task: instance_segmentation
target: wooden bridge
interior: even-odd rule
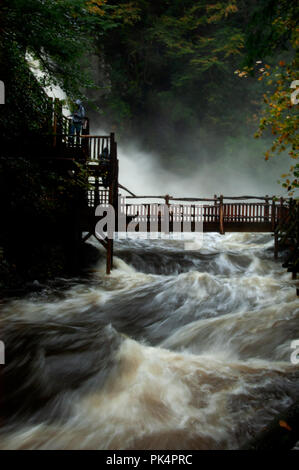
[[[169,232],[179,231],[183,232],[187,223],[189,231],[194,232],[198,230],[198,224],[201,223],[203,232],[217,232],[221,234],[228,232],[269,232],[274,233],[281,220],[288,216],[288,199],[269,197],[242,196],[242,197],[215,195],[214,198],[174,197],[167,195],[136,195],[119,183],[118,172],[117,144],[113,133],[103,136],[90,134],[88,117],[84,121],[82,133],[79,137],[70,135],[70,121],[63,116],[61,103],[56,99],[49,109],[49,118],[52,128],[52,132],[41,136],[41,141],[30,142],[32,153],[39,152],[43,147],[43,158],[56,164],[72,177],[76,176],[77,163],[80,163],[86,171],[88,186],[83,203],[78,214],[78,243],[84,242],[92,235],[96,235],[95,228],[99,218],[95,214],[96,207],[100,204],[113,206],[115,211],[115,232],[126,230],[135,222],[135,231],[151,231],[153,226],[157,232],[164,231],[164,223],[167,218]],[[107,238],[99,240],[105,248],[107,253],[107,274],[111,271],[113,263],[113,239]],[[277,234],[275,240],[275,256],[277,256]],[[127,198],[125,204],[119,204],[123,197]],[[118,220],[122,220],[122,226],[118,225]]]
[[[115,214],[115,232],[128,231],[134,222],[136,232],[163,232],[167,219],[167,227],[169,232],[183,232],[186,226],[190,232],[196,232],[201,223],[202,232],[217,232],[221,234],[228,232],[266,232],[275,234],[275,230],[279,224],[288,215],[288,200],[283,198],[247,196],[240,197],[216,195],[212,198],[178,197],[172,197],[168,195],[136,195],[120,184],[118,180],[118,169],[117,146],[113,133],[109,136],[95,136],[87,135],[81,138],[81,146],[86,146],[87,152],[86,165],[88,169],[90,187],[87,192],[87,205],[86,210],[81,219],[81,233],[86,232],[81,240],[85,241],[92,235],[98,236],[95,231],[96,224],[99,219],[95,214],[96,207],[100,204],[105,205],[111,204],[114,208]],[[113,263],[113,240],[107,238],[106,240],[99,240],[107,250],[107,273],[110,273]],[[102,154],[105,148],[109,148],[109,157]],[[275,258],[277,255],[277,235],[275,235]],[[122,220],[121,227],[118,221]]]

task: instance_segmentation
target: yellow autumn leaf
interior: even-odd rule
[[[284,428],[288,430],[289,431],[293,430],[292,429],[287,423],[286,421],[282,420],[279,421],[279,426]]]

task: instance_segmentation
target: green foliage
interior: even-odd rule
[[[86,71],[87,64],[83,57],[94,50],[94,39],[117,25],[116,20],[111,18],[109,14],[111,7],[107,6],[103,1],[100,8],[101,14],[89,7],[86,0],[5,0],[1,2],[0,13],[2,19],[1,38],[1,48],[3,56],[10,56],[12,50],[18,54],[18,61],[28,53],[38,60],[45,74],[44,83],[58,84],[71,96],[77,96],[82,88],[92,86],[92,83]]]
[[[133,13],[128,21],[122,20],[120,26],[110,34],[103,35],[99,43],[99,53],[104,55],[111,84],[110,89],[101,103],[110,122],[116,122],[127,130],[133,129],[140,135],[146,135],[148,142],[158,142],[159,148],[164,147],[171,151],[175,134],[178,129],[193,136],[203,127],[210,130],[207,142],[216,141],[210,136],[215,133],[225,139],[227,135],[242,132],[244,125],[253,132],[253,126],[250,117],[259,110],[260,105],[256,100],[256,92],[261,89],[261,85],[253,80],[241,83],[233,73],[244,59],[245,28],[250,13],[253,9],[249,2],[242,0],[212,3],[206,0],[195,2],[191,0],[178,1],[152,2],[144,0],[136,0],[129,2],[108,0],[107,5],[119,8],[122,12]],[[162,132],[162,128],[168,131]]]
[[[291,267],[298,272],[299,268],[299,200],[290,199],[288,206],[289,213],[287,218],[281,222],[277,229],[277,233],[279,238],[279,243],[283,246],[288,247],[290,251],[288,258],[288,262]]]
[[[283,179],[282,185],[292,197],[299,188],[299,164],[293,161],[299,159],[299,148],[298,129],[299,125],[298,110],[298,103],[294,102],[291,97],[293,83],[298,79],[298,71],[299,57],[298,53],[299,37],[298,19],[299,15],[299,6],[296,0],[268,0],[258,5],[247,30],[245,43],[247,48],[245,76],[256,71],[255,63],[259,64],[258,68],[259,76],[258,80],[265,83],[264,105],[258,130],[254,136],[259,137],[270,129],[273,139],[270,147],[265,153],[265,160],[276,154],[288,153],[292,160],[292,164],[288,173],[281,175]],[[277,229],[280,244],[287,246],[290,250],[288,261],[289,265],[296,271],[299,266],[299,200],[291,199],[288,204],[289,213],[286,219],[282,221]],[[277,54],[287,50],[286,60],[277,60]],[[262,65],[262,60],[268,60],[266,64]]]
[[[257,2],[249,21],[246,29],[245,42],[246,54],[244,57],[244,65],[251,67],[257,61],[265,58],[269,59],[282,51],[288,51],[292,37],[295,31],[295,27],[299,16],[299,6],[297,0],[263,0],[263,2]]]
[[[0,126],[1,134],[7,138],[17,135],[28,133],[36,133],[44,128],[46,117],[47,98],[40,86],[28,68],[27,62],[18,47],[14,42],[9,49],[5,50],[5,54],[2,54],[3,65],[1,77],[5,84],[5,105],[0,107]]]
[[[245,74],[256,71],[251,62],[259,55],[259,60],[284,49],[290,51],[287,55],[287,60],[280,60],[273,67],[268,64],[258,66],[259,76],[258,80],[266,82],[266,92],[264,96],[264,107],[257,132],[254,136],[259,137],[269,129],[272,133],[273,139],[271,146],[265,153],[266,161],[270,157],[287,151],[292,160],[299,159],[299,142],[298,131],[299,125],[298,104],[291,99],[292,88],[298,78],[299,53],[298,55],[299,37],[298,19],[299,11],[298,2],[282,0],[278,1],[267,0],[264,4],[257,9],[250,24],[253,29],[248,33],[246,44],[248,45],[247,64],[252,65],[245,70]],[[299,166],[292,161],[289,172],[283,175],[282,186],[288,190],[290,195],[294,195],[294,191],[299,188],[298,173]],[[267,17],[265,27],[262,28],[261,21]],[[256,62],[262,65],[262,60]]]
[[[118,24],[118,18],[113,15],[114,7],[105,5],[105,1],[71,0],[3,0],[0,4],[0,52],[1,80],[5,82],[6,104],[0,107],[0,131],[2,139],[0,162],[0,207],[2,219],[0,238],[0,285],[19,285],[26,280],[60,274],[68,269],[67,263],[72,259],[71,246],[75,236],[74,219],[87,186],[86,172],[79,164],[75,169],[75,176],[57,169],[31,153],[33,147],[30,142],[36,142],[51,130],[48,109],[48,100],[41,85],[58,84],[68,93],[70,98],[80,96],[83,89],[92,85],[86,66],[87,56],[93,52],[95,40]],[[44,74],[38,82],[30,70],[26,54],[38,60]]]
[[[68,268],[67,251],[73,237],[75,215],[84,201],[84,196],[86,188],[86,170],[80,164],[76,164],[75,173],[72,177],[66,172],[57,171],[48,164],[22,157],[6,158],[1,157],[0,162],[0,207],[2,222],[0,237],[1,256],[0,265],[0,287],[21,285],[24,280],[44,279],[65,273]]]

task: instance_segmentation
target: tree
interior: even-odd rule
[[[258,65],[259,81],[265,81],[267,89],[263,97],[265,104],[260,121],[259,128],[254,136],[259,137],[265,133],[269,128],[272,133],[273,141],[271,146],[265,153],[265,159],[268,160],[270,156],[287,151],[293,162],[289,172],[282,175],[282,186],[286,188],[291,196],[299,186],[299,164],[295,162],[299,155],[299,138],[298,134],[299,122],[297,93],[296,89],[299,85],[298,74],[299,56],[298,52],[299,38],[299,29],[298,25],[299,9],[298,2],[291,0],[281,0],[277,1],[267,0],[262,7],[257,9],[252,18],[246,42],[247,50],[247,64],[241,74],[245,76],[255,71]],[[283,50],[287,60],[276,59]],[[263,65],[261,58],[268,62]],[[269,61],[273,62],[270,66]]]
[[[299,124],[297,90],[299,84],[298,75],[299,55],[298,51],[299,41],[299,29],[298,25],[299,11],[298,1],[293,0],[267,0],[257,8],[249,25],[246,41],[247,50],[246,65],[241,75],[246,76],[255,72],[258,66],[259,82],[265,82],[266,91],[263,97],[264,101],[264,107],[257,132],[254,136],[259,137],[270,130],[273,138],[272,145],[265,153],[265,159],[283,152],[288,152],[292,162],[289,172],[282,175],[282,186],[287,189],[290,196],[294,196],[299,186],[299,165],[296,161],[299,156],[299,141],[298,130]],[[283,221],[277,229],[279,239],[282,244],[287,243],[290,248],[290,253],[286,264],[297,273],[299,262],[299,234],[298,230],[299,198],[288,200],[289,211],[287,219]],[[283,53],[285,58],[278,57]]]
[[[202,134],[214,155],[223,152],[224,142],[228,136],[235,136],[248,130],[248,119],[259,107],[255,101],[255,90],[261,86],[252,80],[244,85],[239,83],[233,72],[244,58],[244,30],[255,2],[243,0],[232,0],[228,2],[219,2],[184,0],[153,2],[146,0],[119,1],[108,0],[107,4],[132,11],[130,21],[124,21],[113,33],[104,35],[99,44],[99,50],[104,56],[110,76],[110,92],[106,94],[104,105],[107,115],[128,133],[130,126],[143,138],[143,144],[157,142],[160,154],[164,151],[166,156],[176,152],[178,132],[185,136],[184,159],[193,158],[196,150],[194,135]]]
[[[72,259],[71,247],[76,235],[73,229],[74,215],[82,199],[82,186],[86,187],[86,175],[78,170],[74,178],[55,167],[45,159],[34,158],[31,145],[23,145],[31,141],[46,142],[42,134],[46,131],[42,122],[49,121],[48,100],[43,90],[43,84],[59,84],[71,98],[80,96],[83,88],[93,85],[88,75],[84,62],[84,56],[90,54],[94,49],[94,38],[117,25],[118,19],[109,14],[113,9],[106,6],[104,1],[70,0],[5,0],[0,3],[0,52],[1,80],[5,82],[6,94],[6,104],[0,107],[0,131],[1,139],[0,162],[0,202],[2,218],[0,237],[0,287],[21,285],[30,279],[51,277],[71,269]],[[31,72],[27,59],[27,54],[38,60],[46,78],[38,81]],[[40,144],[39,149],[42,157],[44,148]],[[20,237],[20,227],[25,227]]]
[[[78,95],[83,88],[93,85],[86,71],[86,63],[83,58],[94,50],[94,39],[117,25],[117,21],[109,13],[111,9],[104,1],[70,0],[3,0],[0,7],[1,25],[1,37],[0,60],[3,64],[11,55],[15,56],[15,67],[24,58],[26,53],[30,53],[34,59],[38,59],[41,67],[45,74],[45,80],[53,84],[58,84],[71,96]]]

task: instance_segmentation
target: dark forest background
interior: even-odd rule
[[[46,168],[19,145],[22,136],[34,138],[45,131],[46,113],[44,85],[59,84],[71,101],[79,97],[88,101],[88,113],[95,126],[117,132],[118,139],[138,141],[144,148],[158,153],[162,164],[181,171],[188,169],[200,151],[200,160],[219,159],[224,151],[237,156],[239,149],[251,146],[262,155],[266,144],[271,146],[276,132],[283,152],[289,147],[298,157],[298,122],[287,98],[282,112],[278,110],[283,103],[280,95],[275,95],[281,86],[287,94],[298,63],[298,5],[294,0],[230,0],[225,2],[204,0],[134,0],[130,1],[96,0],[92,1],[80,0],[3,0],[0,6],[0,77],[6,88],[6,103],[0,107],[1,154],[0,159],[0,208],[2,217],[0,241],[0,282],[2,286],[21,285],[24,281],[51,277],[65,272],[68,266],[66,249],[69,232],[60,221],[73,218],[70,209],[81,186]],[[40,81],[31,73],[26,54],[38,60],[44,75]],[[270,104],[264,99],[266,93],[276,106],[276,114],[269,114],[260,121]],[[291,170],[293,179],[285,183],[287,188],[297,187],[297,165]],[[290,113],[289,125],[285,129],[283,111]],[[253,135],[258,130],[263,133],[263,140],[255,141]]]
[[[126,13],[120,26],[100,37],[97,46],[97,60],[92,61],[95,80],[102,89],[98,92],[96,101],[103,113],[101,118],[97,117],[100,126],[107,125],[114,128],[121,137],[140,140],[142,147],[157,152],[165,165],[169,164],[182,171],[198,158],[199,151],[201,161],[220,158],[225,153],[237,153],[243,148],[251,147],[254,153],[262,151],[264,143],[256,145],[253,136],[259,124],[260,114],[263,107],[263,93],[274,88],[257,79],[258,72],[266,63],[272,66],[280,60],[290,61],[295,52],[290,43],[291,29],[275,27],[277,17],[281,21],[292,13],[292,2],[242,0],[219,2],[183,0],[175,1],[106,2],[117,6]],[[246,66],[253,69],[248,74],[241,76],[239,72]],[[263,139],[272,139],[267,133]]]

